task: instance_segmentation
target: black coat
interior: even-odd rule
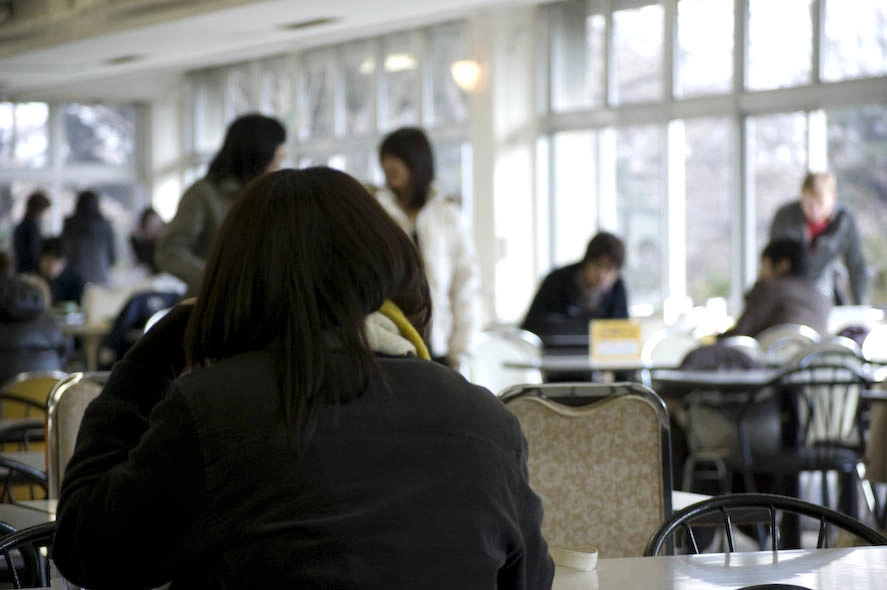
[[[610,290],[604,294],[596,308],[590,311],[582,311],[582,295],[576,278],[582,267],[581,262],[554,270],[545,278],[534,299],[521,327],[543,337],[547,335],[588,334],[588,322],[593,319],[622,319],[628,317],[627,293],[622,278],[617,279]]]
[[[53,561],[67,580],[91,588],[150,588],[173,580],[173,588],[428,589],[550,589],[554,569],[541,534],[542,505],[527,483],[527,447],[517,421],[497,398],[447,368],[420,359],[379,357],[385,383],[376,378],[357,401],[321,407],[316,432],[300,456],[288,442],[272,358],[257,351],[233,357],[178,378],[147,418],[146,413],[169,383],[132,361],[117,362],[101,396],[88,407],[61,489]]]
[[[59,370],[61,366],[60,352],[64,347],[64,338],[54,317],[45,310],[41,294],[34,286],[13,278],[0,277],[0,384],[21,372],[43,370]]]
[[[36,218],[32,217],[25,217],[14,230],[13,240],[14,254],[16,262],[16,269],[17,273],[33,273],[35,274],[39,272],[39,261],[42,245],[42,239],[39,225]]]
[[[82,280],[88,283],[107,285],[110,271],[116,260],[116,251],[113,230],[110,224],[105,218],[98,216],[91,217],[75,215],[65,220],[62,236],[67,252],[68,264]]]

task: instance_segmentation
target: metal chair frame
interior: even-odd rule
[[[872,545],[887,545],[887,537],[853,518],[822,506],[786,496],[771,494],[746,493],[718,496],[692,505],[677,512],[667,519],[651,537],[645,550],[644,556],[657,556],[663,548],[678,530],[683,530],[689,540],[693,553],[700,553],[691,525],[707,516],[714,515],[719,516],[725,530],[728,552],[735,552],[734,519],[737,512],[755,508],[768,510],[769,519],[771,550],[776,553],[779,549],[779,523],[777,512],[790,513],[819,520],[817,548],[828,547],[828,526],[833,526],[850,533]],[[703,524],[711,524],[712,520],[706,520]],[[732,518],[730,510],[734,511]]]
[[[820,341],[821,337],[819,333],[809,326],[798,324],[781,324],[766,329],[758,334],[755,338],[760,344],[765,353],[766,358],[771,361],[786,361],[785,357],[778,355],[779,347],[789,343],[803,344],[805,348]]]
[[[0,552],[3,556],[12,578],[13,588],[20,588],[45,587],[49,586],[48,561],[36,548],[41,547],[52,548],[56,526],[56,522],[48,522],[42,524],[12,532],[0,538]],[[19,569],[14,563],[10,553],[17,549],[22,557],[24,578],[19,575]]]

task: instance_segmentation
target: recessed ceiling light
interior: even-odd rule
[[[319,18],[279,25],[277,28],[283,30],[289,31],[298,30],[324,25],[331,24],[340,20],[338,17],[323,17]]]
[[[121,55],[106,59],[102,62],[104,65],[108,65],[112,66],[121,65],[127,64],[143,60],[145,57],[144,55],[136,54],[128,54],[126,55]]]

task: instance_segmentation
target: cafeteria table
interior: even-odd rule
[[[734,590],[762,584],[791,584],[811,590],[831,590],[841,588],[857,590],[883,590],[887,578],[887,547],[847,548],[753,552],[723,554],[599,559],[596,569],[584,572],[562,567],[557,568],[552,590]]]

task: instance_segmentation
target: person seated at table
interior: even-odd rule
[[[115,365],[101,395],[86,410],[74,452],[61,485],[53,558],[63,577],[88,588],[151,587],[173,581],[172,588],[550,588],[554,569],[541,533],[541,502],[528,485],[526,442],[515,417],[489,391],[469,383],[455,371],[430,361],[423,340],[431,315],[429,290],[417,248],[357,180],[328,168],[276,171],[253,181],[232,206],[211,247],[197,302],[175,306]]]
[[[41,277],[48,283],[51,292],[53,305],[63,302],[73,302],[80,305],[85,283],[73,268],[68,264],[65,243],[61,238],[50,238],[44,240],[39,264]]]
[[[767,328],[786,323],[806,325],[823,334],[827,334],[827,321],[831,305],[829,300],[809,277],[809,263],[808,250],[802,242],[788,239],[770,241],[762,253],[758,280],[745,297],[745,309],[733,327],[722,336],[739,335],[756,336]]]
[[[585,255],[582,261],[552,271],[544,280],[535,296],[521,327],[540,336],[566,334],[582,334],[588,332],[588,321],[595,319],[619,319],[628,317],[627,292],[620,273],[625,261],[625,248],[621,239],[610,233],[600,232],[593,237],[588,244]]]

